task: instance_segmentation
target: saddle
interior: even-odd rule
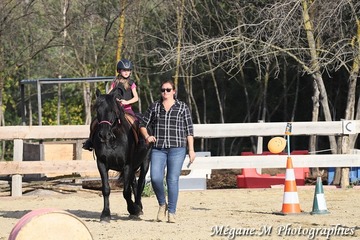
[[[139,121],[137,117],[129,113],[125,113],[125,119],[127,120],[131,127],[133,132],[136,144],[140,143],[139,142],[140,135],[139,128]]]

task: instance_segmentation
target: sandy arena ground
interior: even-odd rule
[[[314,196],[314,187],[308,188],[297,187],[301,209],[305,212],[300,214],[282,216],[273,213],[281,211],[283,198],[283,187],[268,189],[242,189],[191,191],[181,191],[178,204],[177,220],[175,224],[154,221],[158,207],[154,196],[143,198],[144,214],[140,220],[129,220],[124,199],[119,191],[112,193],[110,201],[113,220],[107,224],[99,222],[103,201],[102,197],[95,193],[81,191],[76,193],[66,194],[52,192],[48,194],[41,193],[19,197],[0,196],[0,240],[8,239],[11,230],[21,217],[30,211],[41,208],[55,208],[68,211],[82,220],[88,228],[95,240],[147,239],[253,239],[360,239],[360,209],[359,205],[360,189],[325,189],[325,196],[327,207],[330,213],[322,215],[309,215],[312,209]],[[351,236],[325,236],[317,235],[312,238],[309,234],[317,229],[324,234],[328,231],[348,231]],[[241,231],[253,229],[255,236],[240,236]],[[263,229],[273,229],[265,236],[259,236]],[[229,229],[238,231],[238,236],[231,236]],[[278,232],[287,226],[288,234]],[[218,230],[218,236],[212,236],[214,229]],[[220,231],[222,225],[224,231]]]

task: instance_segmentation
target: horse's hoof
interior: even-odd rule
[[[110,223],[111,217],[112,216],[103,216],[101,217],[100,218],[100,222],[103,223]]]
[[[105,213],[101,214],[100,218],[100,222],[105,222],[109,223],[111,219],[111,215],[109,214],[103,214]]]
[[[135,205],[131,206],[131,209],[129,206],[128,209],[127,208],[129,214],[131,215],[140,216],[138,215],[143,215],[143,213],[142,208],[137,205],[133,204]]]
[[[129,217],[131,220],[141,220],[140,216],[138,215],[136,215],[130,214]]]

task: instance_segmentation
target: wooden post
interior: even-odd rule
[[[75,148],[74,153],[75,153],[74,155],[75,159],[73,160],[82,160],[82,142],[85,140],[76,140],[75,144],[74,145]]]
[[[41,126],[42,126],[42,108],[41,91],[41,84],[39,80],[37,80],[37,91],[38,107],[38,125]]]
[[[262,154],[263,152],[263,138],[262,136],[258,136],[257,141],[256,155],[257,154]],[[259,174],[262,174],[262,168],[256,168],[256,172]],[[265,122],[262,120],[257,121],[260,123],[261,123]]]
[[[15,197],[20,196],[22,196],[22,175],[20,174],[14,174],[13,176],[12,174],[11,191],[11,196]],[[22,161],[23,159],[23,140],[21,139],[16,139],[14,140],[13,157],[13,161]]]

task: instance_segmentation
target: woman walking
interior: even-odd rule
[[[184,160],[186,156],[186,149],[191,163],[195,160],[193,129],[193,124],[190,111],[187,105],[183,102],[178,100],[175,96],[176,92],[174,83],[171,81],[164,81],[161,86],[161,99],[152,103],[144,115],[143,120],[140,124],[140,130],[145,138],[147,143],[152,143],[151,162],[150,171],[151,181],[159,206],[159,210],[157,216],[157,221],[164,221],[168,211],[168,222],[174,223],[179,191],[179,180]],[[168,202],[166,199],[164,186],[165,168],[166,170],[166,181],[168,193]],[[151,135],[147,132],[147,127],[152,129]]]

